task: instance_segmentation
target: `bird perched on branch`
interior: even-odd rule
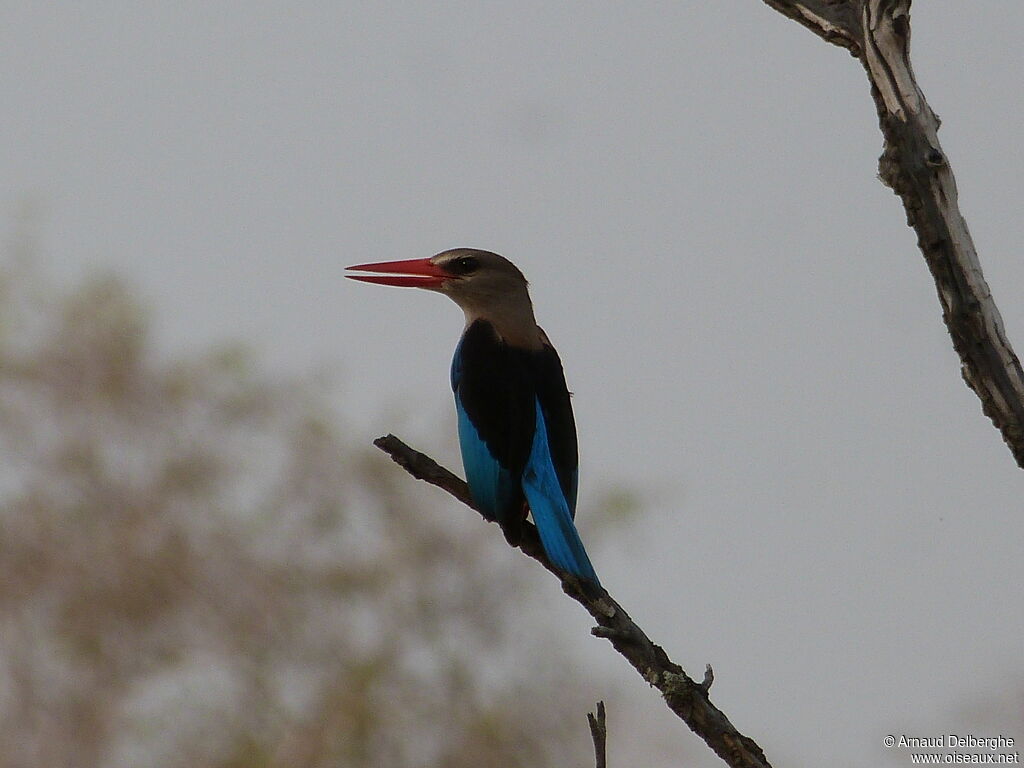
[[[447,295],[463,309],[467,323],[451,364],[451,383],[455,396],[461,452],[470,492],[476,507],[484,516],[499,523],[511,543],[517,543],[529,507],[549,561],[560,569],[597,585],[598,579],[573,522],[576,508],[578,455],[574,417],[560,359],[543,330],[536,323],[526,280],[518,268],[502,256],[486,251],[463,248],[443,252],[430,258],[356,265],[349,270],[380,273],[375,275],[346,275],[352,279],[375,284],[422,288]]]

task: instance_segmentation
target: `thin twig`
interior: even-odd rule
[[[546,558],[534,525],[527,523],[517,547],[561,579],[563,591],[583,606],[598,624],[593,633],[610,641],[648,683],[659,690],[670,708],[732,768],[770,768],[762,749],[751,739],[738,732],[723,712],[711,703],[705,683],[696,682],[638,627],[620,605],[603,589],[556,570]],[[424,454],[412,449],[392,434],[373,441],[375,445],[416,478],[441,488],[469,507],[473,506],[465,482]]]
[[[587,715],[595,750],[595,762],[596,768],[606,768],[607,764],[606,759],[606,745],[607,735],[605,706],[603,701],[597,701],[596,714],[590,713]]]

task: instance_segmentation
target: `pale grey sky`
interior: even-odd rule
[[[573,391],[582,445],[581,526],[586,537],[586,498],[618,482],[645,490],[651,509],[623,546],[593,553],[601,578],[653,637],[695,675],[715,664],[713,698],[777,765],[906,765],[909,757],[882,749],[884,734],[1001,733],[1024,741],[1023,476],[961,378],[930,279],[897,199],[874,178],[881,140],[864,76],[855,60],[754,0],[722,3],[371,3],[346,1],[308,3],[5,3],[0,13],[0,205],[9,221],[24,200],[38,202],[43,253],[60,275],[108,266],[130,275],[158,309],[156,334],[169,352],[228,338],[248,339],[281,371],[337,362],[346,388],[338,409],[369,439],[396,426],[391,406],[402,405],[403,436],[436,456],[456,456],[446,369],[462,323],[456,307],[434,295],[346,283],[347,264],[422,256],[459,245],[489,248],[512,258],[531,280],[538,317],[560,350]],[[913,9],[915,71],[943,125],[940,136],[958,177],[962,204],[1011,340],[1024,349],[1021,119],[1024,3],[930,0]],[[574,605],[558,614],[591,661],[621,665]],[[653,693],[630,681],[641,703],[622,716],[676,727]],[[612,731],[612,755],[631,737]],[[710,752],[691,764],[718,765]],[[696,737],[679,738],[699,755]]]

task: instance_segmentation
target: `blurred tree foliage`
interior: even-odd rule
[[[487,567],[496,528],[470,524],[361,445],[365,436],[349,437],[326,405],[328,393],[314,380],[280,381],[260,371],[240,348],[224,347],[170,363],[153,352],[145,310],[118,279],[97,276],[66,292],[47,281],[15,242],[0,267],[0,725],[1,768],[90,766],[258,768],[284,766],[531,766],[581,764],[589,759],[585,710],[565,702],[577,685],[556,657],[547,668],[502,640],[522,594]],[[486,660],[505,658],[499,671]]]

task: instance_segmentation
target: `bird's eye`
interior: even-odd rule
[[[479,261],[476,257],[470,256],[466,256],[454,260],[447,265],[447,270],[452,273],[458,275],[467,275],[477,270],[479,266]]]

